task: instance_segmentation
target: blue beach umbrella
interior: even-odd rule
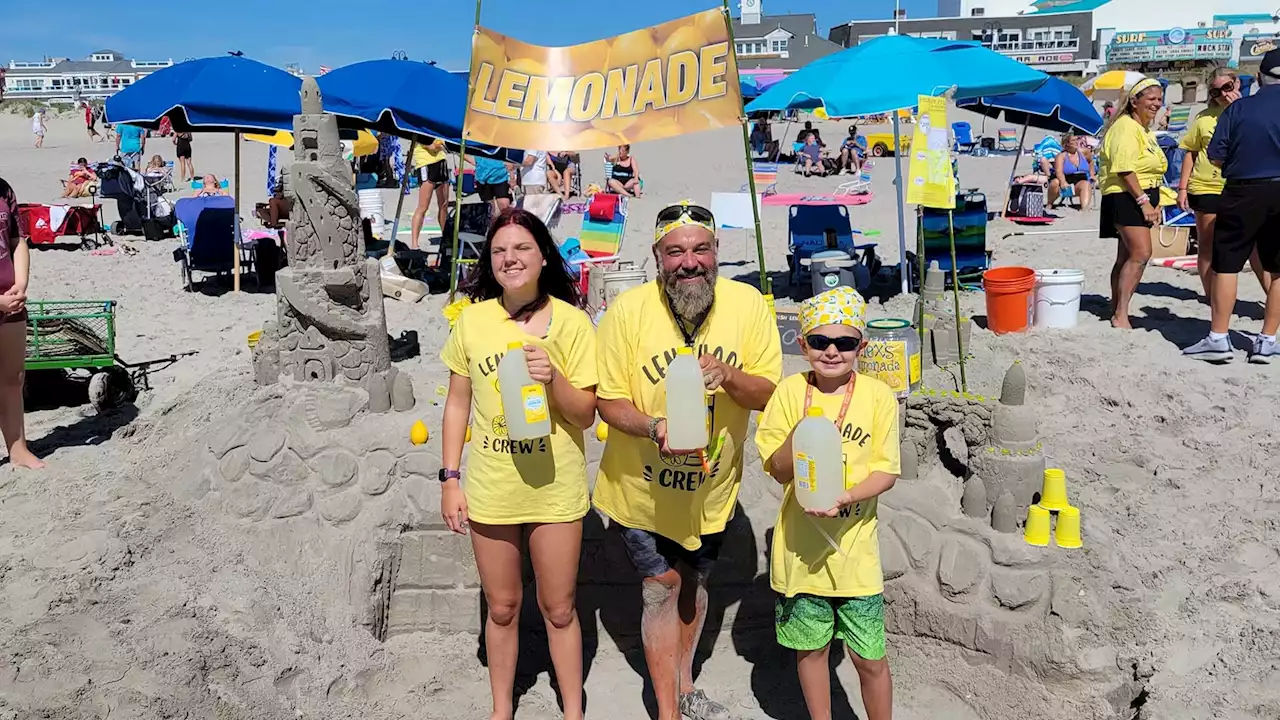
[[[743,99],[748,100],[756,98],[762,93],[759,87],[752,81],[744,78],[740,80],[740,88]]]
[[[163,117],[168,117],[176,132],[236,132],[292,130],[294,116],[300,112],[301,79],[284,71],[247,58],[231,55],[185,61],[146,76],[106,100],[105,109],[107,121],[114,124],[124,123],[157,130]]]
[[[1095,134],[1102,128],[1104,121],[1088,97],[1077,87],[1056,77],[1051,77],[1036,90],[993,96],[988,96],[957,102],[958,106],[998,119],[1003,114],[1004,119],[1013,124],[1029,126],[1053,132],[1065,132],[1074,130],[1091,135]]]
[[[438,138],[453,146],[461,142],[468,95],[468,78],[423,62],[383,59],[361,62],[335,69],[317,79],[321,91],[325,111],[339,116],[345,126],[362,128],[388,133],[423,143]],[[468,152],[500,157],[516,163],[523,161],[523,151],[496,149],[485,145],[468,143]]]
[[[764,91],[760,96],[746,105],[747,112],[824,108],[830,117],[850,117],[893,112],[895,136],[899,134],[898,110],[916,106],[920,95],[935,96],[950,92],[953,101],[1034,90],[1046,81],[1049,76],[975,43],[892,35],[881,37],[812,62]],[[895,154],[900,260],[903,293],[909,290],[910,269],[907,260],[904,190],[900,152]],[[875,82],[877,76],[890,79]]]

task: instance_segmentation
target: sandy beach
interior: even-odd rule
[[[133,362],[198,351],[151,375],[152,388],[131,408],[100,416],[87,405],[28,411],[27,434],[49,468],[25,473],[0,464],[0,720],[34,718],[420,719],[487,717],[488,683],[475,635],[416,632],[378,642],[332,594],[348,581],[341,564],[308,566],[308,527],[247,524],[222,512],[201,449],[256,398],[246,337],[275,316],[273,293],[181,290],[173,240],[151,243],[129,238],[137,254],[94,255],[74,247],[34,250],[29,295],[34,299],[111,299],[118,302],[118,354]],[[1135,331],[1113,330],[1105,319],[1115,242],[1081,230],[1097,229],[1098,211],[1066,210],[1051,228],[1021,227],[995,219],[986,233],[995,264],[1084,270],[1081,322],[1075,329],[997,336],[985,330],[983,294],[963,293],[964,310],[977,319],[967,377],[970,391],[997,395],[1004,370],[1017,358],[1028,368],[1047,457],[1067,472],[1072,502],[1082,510],[1085,548],[1056,555],[1075,588],[1051,609],[1073,627],[1071,666],[1095,672],[1072,675],[1001,663],[925,631],[888,638],[900,719],[1146,718],[1158,720],[1280,718],[1280,493],[1273,479],[1280,443],[1272,432],[1280,391],[1275,368],[1244,363],[1214,366],[1182,358],[1179,350],[1207,333],[1209,311],[1194,273],[1149,267],[1133,303]],[[745,718],[804,718],[792,657],[749,632],[745,599],[712,590],[717,620],[705,635],[699,685]],[[668,201],[736,191],[746,182],[740,133],[733,128],[634,146],[647,195],[632,202],[622,258],[640,263],[649,258],[653,214]],[[68,164],[79,156],[106,161],[114,148],[89,142],[78,118],[51,118],[44,149],[32,148],[28,118],[0,113],[0,172],[23,202],[56,203]],[[581,608],[588,633],[588,717],[645,719],[643,656],[608,623],[609,605],[636,601],[630,596],[593,598]],[[414,380],[418,407],[384,422],[403,444],[414,419],[425,421],[436,454],[447,371],[437,356],[449,330],[438,294],[416,304],[386,301],[388,331],[417,330],[422,355],[396,364]],[[892,158],[874,168],[874,200],[850,211],[856,228],[879,232],[879,252],[888,264],[898,259]],[[993,211],[1003,205],[1011,157],[960,158],[961,187],[983,188]],[[721,275],[755,281],[756,253],[743,230],[721,232]],[[266,146],[243,144],[241,217],[266,198]],[[232,135],[196,135],[195,171],[232,174]],[[774,274],[786,268],[786,207],[762,208],[767,263]],[[517,718],[556,718],[555,691],[544,671],[528,684]],[[1233,330],[1252,333],[1260,329],[1263,295],[1251,276],[1244,275]],[[781,192],[830,192],[841,179],[802,177],[780,171]],[[861,715],[856,673],[845,659],[836,672],[848,698],[836,705]],[[770,493],[757,458],[748,453],[743,492]],[[871,317],[910,317],[913,297],[872,304]],[[584,152],[584,183],[601,182],[602,152]],[[151,138],[145,156],[175,157],[170,138]],[[746,516],[759,535],[772,523],[775,506]],[[951,375],[934,371],[925,380],[935,389],[953,389]],[[834,147],[846,123],[817,124]],[[566,217],[556,235],[575,235],[577,221]],[[951,120],[982,120],[951,108]],[[404,226],[417,195],[405,200]]]

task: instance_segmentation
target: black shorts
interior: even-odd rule
[[[511,199],[511,192],[509,183],[505,181],[498,183],[476,183],[476,190],[479,196],[482,201],[491,201],[497,199]]]
[[[1064,175],[1067,185],[1074,187],[1077,183],[1088,181],[1089,177],[1086,173],[1077,173],[1075,174],[1070,174]]]
[[[1217,214],[1219,210],[1221,195],[1217,194],[1188,194],[1188,204],[1191,209],[1197,213],[1210,214]]]
[[[1100,238],[1120,238],[1119,227],[1152,227],[1152,223],[1146,221],[1141,206],[1127,191],[1104,194],[1100,206]],[[1146,194],[1153,207],[1159,207],[1159,188],[1146,189]]]
[[[179,139],[176,143],[175,153],[178,158],[190,159],[192,156],[192,148],[191,141]]]
[[[440,160],[438,161],[418,168],[419,180],[422,182],[440,185],[449,183],[449,174],[448,165],[446,160]]]
[[[649,531],[629,528],[614,522],[614,526],[618,528],[632,564],[644,578],[656,577],[676,568],[679,563],[687,566],[703,577],[708,575],[718,559],[723,542],[724,532],[701,536],[701,547],[696,550],[688,550],[673,540]]]
[[[1263,269],[1273,273],[1280,272],[1280,181],[1262,181],[1260,182],[1228,183],[1220,197],[1212,251],[1212,268],[1215,272],[1233,274],[1240,273],[1256,246]]]
[[[556,171],[562,174],[566,172],[569,167],[570,163],[568,160],[560,160],[552,160],[552,164]]]

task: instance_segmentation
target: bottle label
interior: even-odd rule
[[[810,492],[816,492],[817,490],[815,462],[805,453],[799,452],[794,455],[794,479],[798,489]]]
[[[543,386],[539,384],[530,384],[522,387],[521,392],[522,405],[524,409],[525,423],[532,424],[542,422],[548,418],[547,400]]]
[[[909,366],[905,341],[889,341],[872,339],[867,342],[858,362],[858,373],[874,377],[886,383],[895,394],[903,395],[909,391],[912,368]],[[918,355],[912,355],[911,359],[918,360]]]

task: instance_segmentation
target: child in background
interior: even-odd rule
[[[806,300],[800,307],[801,346],[813,370],[785,378],[778,386],[760,418],[755,440],[766,471],[786,488],[771,543],[770,584],[780,594],[775,609],[777,642],[798,652],[798,677],[811,719],[830,720],[832,703],[828,657],[831,640],[838,637],[845,645],[858,673],[867,720],[888,720],[892,713],[892,682],[885,654],[883,579],[878,549],[877,497],[893,486],[900,472],[898,404],[887,384],[855,371],[864,340],[866,302],[853,288],[839,287]],[[805,511],[795,498],[792,438],[795,428],[814,404],[834,421],[843,439],[845,491],[834,508],[824,511]],[[841,552],[834,551],[823,533],[840,545]]]

